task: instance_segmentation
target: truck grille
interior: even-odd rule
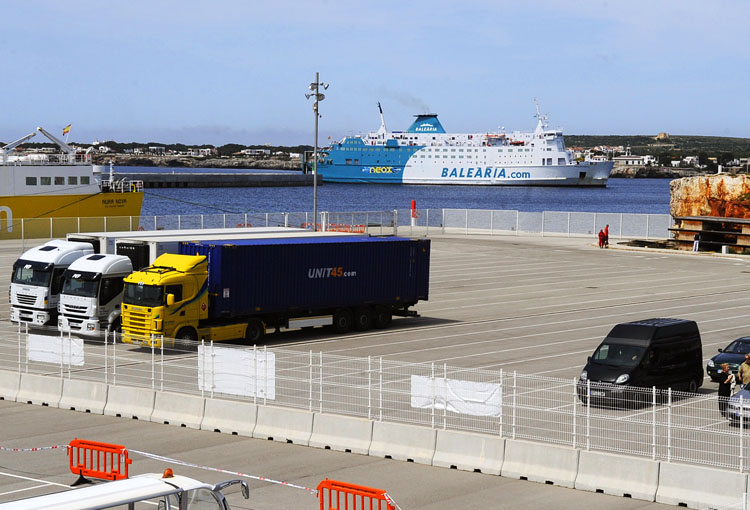
[[[82,306],[66,304],[61,305],[63,309],[63,313],[82,314],[86,314],[88,307],[86,306]]]
[[[25,305],[32,306],[36,303],[36,296],[17,293],[16,298],[19,304]]]
[[[151,319],[150,314],[135,311],[130,306],[129,309],[122,314],[122,328],[124,337],[131,339],[132,341],[141,342],[150,339],[150,321]]]

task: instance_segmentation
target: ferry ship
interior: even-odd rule
[[[549,129],[547,116],[540,113],[538,104],[536,110],[537,125],[534,131],[467,133],[447,133],[435,114],[419,114],[406,132],[387,130],[382,109],[379,104],[381,125],[378,131],[345,138],[319,151],[317,170],[325,182],[364,183],[481,185],[560,186],[606,186],[613,165],[611,161],[577,160],[571,151],[565,149],[562,130]],[[304,172],[312,172],[313,156],[308,152],[303,163]]]
[[[108,179],[102,171],[104,167],[92,165],[92,152],[80,153],[39,126],[36,131],[0,148],[0,238],[21,237],[21,219],[62,218],[79,218],[140,216],[143,194],[143,181],[114,180],[111,166]],[[36,135],[38,131],[59,147],[59,151],[54,153],[19,152],[15,149]]]

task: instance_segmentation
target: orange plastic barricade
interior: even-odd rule
[[[317,487],[320,504],[320,510],[395,510],[395,506],[386,491],[333,480],[325,479]]]
[[[89,477],[108,480],[118,480],[128,478],[128,467],[132,460],[128,456],[128,452],[124,446],[79,439],[75,439],[69,443],[67,452],[69,459],[71,472],[82,477]]]

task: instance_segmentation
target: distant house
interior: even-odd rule
[[[301,159],[301,154],[299,153],[289,153],[289,158],[294,159]]]
[[[134,154],[145,154],[145,150],[142,148],[134,148],[133,151]]]
[[[103,145],[99,145],[97,149],[99,153],[108,153],[113,152],[113,150],[107,146]]]
[[[157,155],[162,155],[166,153],[166,148],[162,146],[149,146],[148,149],[149,153]]]
[[[213,154],[213,149],[209,148],[202,148],[198,149],[198,154],[201,156],[209,156]]]
[[[270,155],[271,151],[268,149],[245,149],[241,151],[244,155],[253,156],[266,156]]]
[[[674,168],[679,168],[681,165],[682,160],[671,160],[671,167]]]

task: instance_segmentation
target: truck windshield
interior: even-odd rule
[[[636,366],[644,355],[646,348],[642,346],[611,343],[602,343],[596,350],[592,357],[592,361],[602,364],[625,367],[629,367]]]
[[[19,260],[14,264],[12,279],[12,283],[25,285],[47,287],[49,286],[52,272],[51,267],[42,266],[38,263],[32,263],[27,261]]]
[[[163,289],[161,286],[142,285],[131,283],[125,283],[125,291],[123,299],[124,303],[129,304],[152,307],[162,306],[164,302]]]
[[[62,294],[86,297],[95,297],[98,295],[100,279],[93,280],[82,277],[73,278],[66,275],[62,291]]]

